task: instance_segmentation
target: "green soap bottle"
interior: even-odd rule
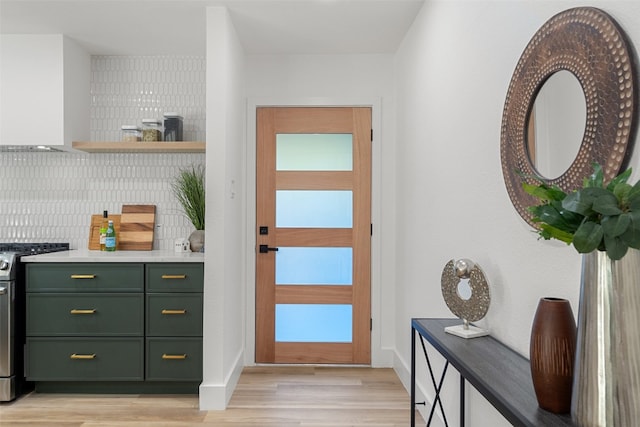
[[[108,226],[108,211],[104,209],[103,214],[103,218],[100,226],[99,233],[100,241],[99,239],[100,245],[100,249],[101,251],[105,251],[106,249],[105,245],[106,241],[106,234]]]
[[[106,233],[105,244],[105,250],[108,251],[115,251],[116,249],[116,234],[113,222],[113,220],[109,220],[107,229]]]

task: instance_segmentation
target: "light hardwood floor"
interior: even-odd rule
[[[246,367],[227,409],[223,411],[199,411],[197,396],[191,395],[81,395],[32,393],[12,403],[0,404],[0,424],[14,426],[165,426],[170,427],[198,425],[245,427],[329,427],[363,426],[388,427],[405,427],[409,425],[409,396],[392,369],[325,367],[302,367]],[[417,420],[422,420],[418,413]]]

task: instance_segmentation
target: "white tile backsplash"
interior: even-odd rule
[[[205,155],[201,153],[120,153],[106,154],[18,152],[14,153],[0,152],[0,242],[69,242],[74,249],[87,247],[91,215],[107,210],[111,213],[120,213],[123,204],[156,204],[156,224],[154,249],[172,250],[174,238],[188,236],[193,229],[171,191],[170,182],[182,167],[205,163]],[[91,139],[97,141],[119,140],[121,124],[138,124],[143,118],[160,117],[167,111],[178,112],[184,116],[184,140],[205,141],[205,59],[197,57],[92,57]]]
[[[205,82],[206,61],[204,57],[142,56],[93,56],[91,64],[91,120],[90,129],[92,141],[116,141],[121,139],[121,125],[141,125],[143,119],[150,118],[163,119],[163,114],[168,112],[177,113],[183,117],[183,140],[188,141],[205,141],[205,107],[206,103]]]
[[[154,249],[172,250],[174,238],[188,236],[194,228],[185,217],[171,190],[170,183],[181,167],[204,163],[204,154],[183,153],[175,154],[118,154],[33,153],[29,152],[11,153],[1,152],[0,157],[0,181],[3,187],[0,208],[0,242],[69,242],[74,249],[88,247],[91,214],[101,214],[105,209],[112,213],[120,213],[123,204],[156,204],[156,222]]]

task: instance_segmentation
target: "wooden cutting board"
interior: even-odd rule
[[[91,216],[91,221],[89,237],[88,248],[90,250],[100,250],[100,236],[99,232],[103,217],[103,214],[95,214]],[[119,234],[120,226],[121,215],[117,214],[110,214],[107,218],[113,220],[115,230],[117,235]],[[116,249],[119,249],[119,243],[116,239]]]
[[[117,249],[120,250],[149,251],[153,249],[153,245],[155,224],[155,219],[156,205],[123,205],[120,220],[120,230],[117,236]]]

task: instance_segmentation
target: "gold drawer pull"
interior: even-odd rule
[[[161,314],[165,315],[169,315],[186,314],[188,310],[184,309],[176,310],[167,309],[163,309],[161,312]]]
[[[70,355],[71,360],[72,359],[85,360],[95,359],[96,358],[96,354],[74,354],[76,353]]]
[[[161,278],[164,279],[186,279],[186,274],[181,274],[183,275],[162,275]]]
[[[73,279],[93,279],[97,276],[94,274],[83,275],[79,274],[72,274],[71,277]]]
[[[162,357],[162,359],[167,360],[183,360],[187,358],[187,354],[179,354],[175,355],[169,354],[163,354]]]
[[[95,309],[71,309],[70,312],[70,314],[94,314],[98,311]]]

